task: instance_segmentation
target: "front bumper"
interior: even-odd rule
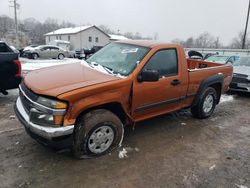
[[[229,86],[229,91],[235,91],[242,92],[246,92],[250,93],[250,85],[245,83],[232,82]]]
[[[63,127],[46,127],[35,124],[31,122],[30,123],[29,116],[25,110],[21,100],[19,96],[18,98],[15,105],[15,112],[17,116],[20,121],[28,131],[37,135],[45,139],[51,140],[55,140],[60,137],[70,136],[73,132],[74,128],[74,125],[67,126]]]

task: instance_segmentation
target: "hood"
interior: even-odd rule
[[[233,67],[234,71],[234,74],[242,74],[248,76],[249,80],[250,78],[250,66],[235,66]]]
[[[80,63],[71,63],[73,64],[60,65],[41,69],[30,72],[24,79],[24,82],[27,87],[35,93],[44,95],[53,96],[55,97],[63,93],[73,90],[93,85],[107,82],[120,79],[119,77],[114,76],[103,73],[85,66]]]

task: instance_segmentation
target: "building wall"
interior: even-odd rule
[[[103,46],[109,43],[110,42],[109,37],[102,32],[95,28],[96,27],[92,27],[90,28],[85,30],[81,32],[76,34],[64,35],[57,35],[57,38],[56,35],[52,36],[46,36],[46,44],[52,44],[52,41],[56,40],[60,40],[69,41],[71,46],[70,48],[74,50],[74,49],[87,48],[91,48],[94,46]],[[91,37],[92,41],[89,41],[89,37]],[[68,36],[70,36],[70,40],[68,40]],[[96,41],[96,38],[98,38],[98,41]]]
[[[86,30],[81,32],[82,33],[77,33],[75,37],[73,37],[74,43],[72,40],[72,45],[76,48],[90,48],[94,46],[103,46],[109,43],[109,37],[97,29],[93,27]],[[90,36],[92,40],[90,43],[89,38]],[[98,42],[96,42],[96,37],[98,38]]]

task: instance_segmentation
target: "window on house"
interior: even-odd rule
[[[68,35],[68,41],[70,41],[70,35]]]
[[[61,40],[61,34],[59,37],[59,40]]]
[[[95,39],[96,44],[97,43],[99,42],[99,38],[97,36]]]
[[[56,36],[56,40],[58,40],[58,36]]]
[[[89,42],[92,42],[92,38],[93,37],[89,36]]]
[[[48,40],[50,43],[50,37],[49,35]]]

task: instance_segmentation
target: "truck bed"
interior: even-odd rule
[[[188,66],[188,70],[191,71],[199,69],[209,68],[214,67],[223,66],[224,64],[217,63],[204,61],[191,59],[187,59]]]
[[[231,82],[232,78],[232,74],[233,68],[230,64],[223,64],[211,62],[208,62],[199,60],[187,59],[188,68],[189,76],[189,86],[188,93],[195,93],[198,91],[199,87],[199,86],[204,79],[214,75],[221,74],[223,74],[224,78],[224,88],[222,88],[222,92],[226,92],[228,90],[228,86]]]

